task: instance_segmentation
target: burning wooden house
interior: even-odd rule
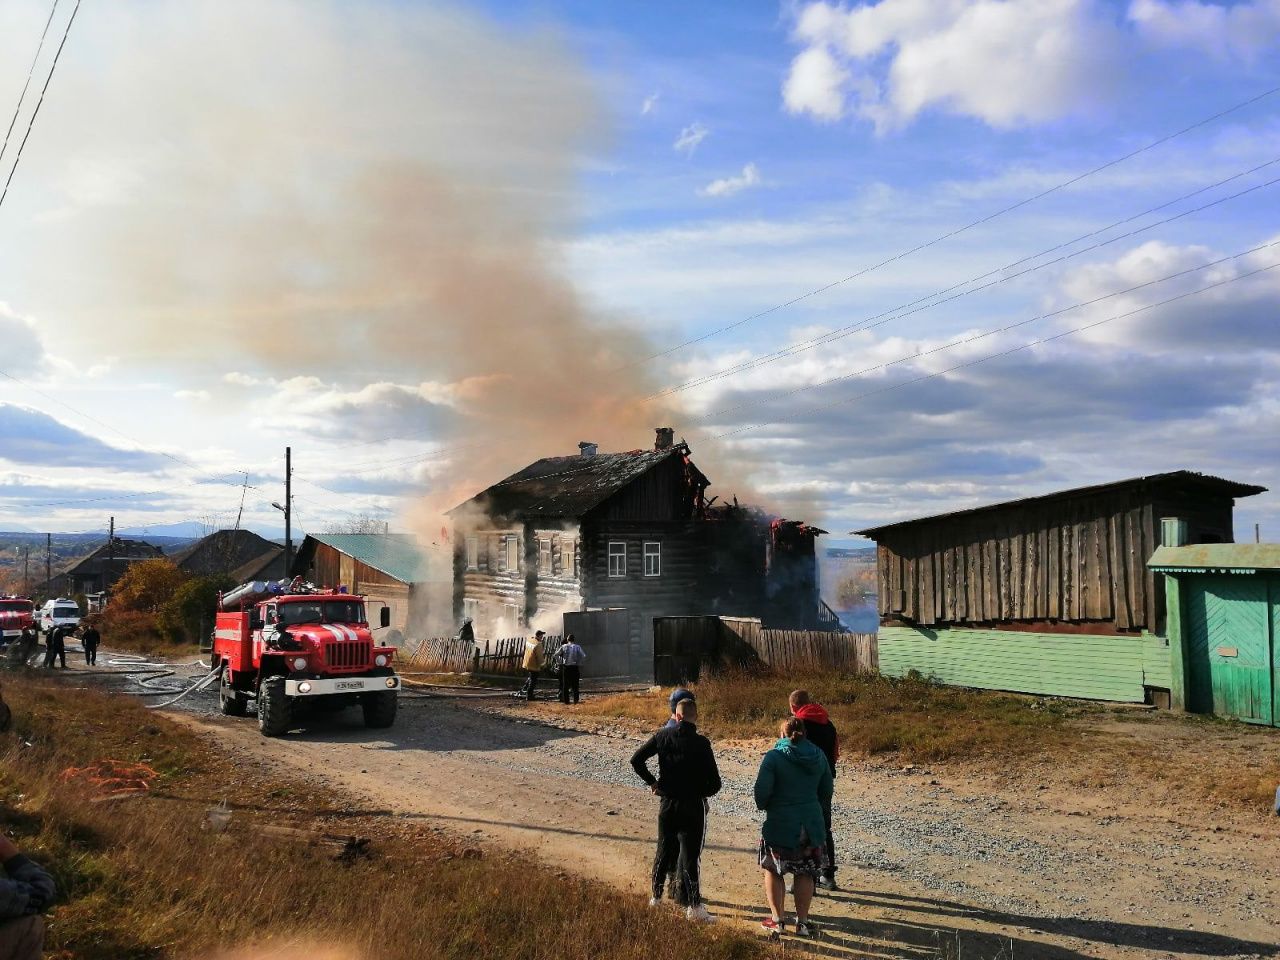
[[[822,619],[814,544],[821,530],[796,522],[773,518],[737,504],[719,505],[705,499],[710,480],[695,466],[687,443],[676,443],[671,428],[659,428],[653,449],[601,454],[594,443],[581,443],[579,455],[543,458],[495,484],[449,512],[454,525],[454,613],[472,619],[479,636],[498,636],[538,628],[557,634],[562,628],[590,638],[592,672],[646,674],[652,661],[652,622],[655,617],[682,615],[726,615],[758,617],[770,625],[809,629]]]
[[[1160,544],[1162,518],[1181,518],[1186,528],[1185,543],[1231,543],[1234,499],[1263,492],[1265,488],[1185,471],[1175,471],[889,524],[857,532],[877,542],[880,671],[899,676],[915,672],[948,684],[1040,694],[1123,701],[1166,703],[1172,683],[1163,578],[1146,564]]]

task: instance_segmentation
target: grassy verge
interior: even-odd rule
[[[1010,775],[1025,770],[1038,777],[1045,766],[1083,788],[1104,788],[1137,782],[1165,789],[1165,796],[1193,796],[1263,815],[1269,812],[1280,778],[1280,734],[1268,729],[1192,715],[1143,713],[1091,703],[1026,697],[943,686],[922,680],[820,673],[786,676],[765,672],[731,672],[709,677],[693,687],[700,705],[700,726],[714,738],[765,740],[774,736],[780,720],[786,716],[788,692],[802,687],[827,708],[839,730],[845,757],[884,757],[898,763],[976,762]],[[668,690],[590,698],[574,708],[574,716],[587,716],[641,730],[653,729],[666,719]]]
[[[1072,736],[1065,726],[1066,710],[1059,703],[995,694],[982,694],[916,680],[868,676],[834,676],[828,673],[784,676],[769,672],[734,672],[712,675],[693,687],[699,701],[701,724],[712,736],[736,739],[772,737],[787,714],[788,693],[802,687],[827,708],[840,731],[842,748],[846,755],[892,754],[907,762],[928,762],[996,755],[1027,755],[1066,743]],[[647,726],[658,726],[667,716],[666,690],[659,693],[630,693],[589,699],[578,706],[576,712]]]
[[[49,918],[48,948],[53,956],[102,960],[210,956],[219,951],[292,944],[309,959],[600,957],[621,960],[745,960],[769,955],[761,943],[732,930],[697,928],[667,911],[652,911],[639,899],[521,858],[483,855],[440,832],[386,818],[358,818],[336,796],[252,773],[198,737],[129,701],[27,675],[10,675],[3,688],[13,712],[15,729],[0,737],[0,826],[14,834],[19,846],[55,873],[62,899]],[[149,765],[157,774],[148,795],[101,803],[101,790],[66,772],[105,758]],[[262,833],[265,825],[371,836],[370,855],[338,863],[328,847]],[[235,810],[225,833],[204,828],[205,811],[226,798]]]

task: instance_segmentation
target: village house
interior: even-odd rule
[[[733,504],[719,505],[705,498],[711,481],[695,466],[688,445],[675,442],[672,428],[659,428],[653,449],[601,454],[594,443],[580,443],[578,455],[543,458],[502,480],[450,511],[454,532],[454,614],[473,619],[478,636],[506,636],[536,628],[586,635],[595,654],[594,672],[647,674],[653,662],[653,618],[676,615],[729,615],[758,617],[772,626],[812,627],[825,613],[819,599],[814,541],[822,531]]]
[[[428,619],[433,609],[448,610],[450,602],[449,571],[442,569],[434,574],[429,554],[414,535],[391,533],[363,534],[307,534],[290,567],[290,575],[300,575],[319,586],[344,587],[353,593],[368,596],[370,620],[377,622],[376,608],[385,604],[391,611],[390,626],[406,635],[419,635],[428,629]],[[439,620],[447,622],[447,612]]]
[[[1163,576],[1146,565],[1161,542],[1162,518],[1180,518],[1186,543],[1217,544],[1232,542],[1234,499],[1264,492],[1265,488],[1185,471],[1175,471],[879,526],[857,532],[877,542],[880,670],[899,677],[914,672],[947,684],[1049,695],[1168,704],[1173,682]]]
[[[277,580],[285,577],[284,547],[248,530],[218,530],[174,555],[172,559],[181,570],[193,576],[225,575],[238,583],[261,580]]]
[[[96,594],[108,591],[124,574],[130,565],[141,560],[160,558],[165,556],[162,548],[143,541],[115,537],[82,558],[53,580],[49,587],[49,592],[67,596],[79,594]]]

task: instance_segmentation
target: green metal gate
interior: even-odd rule
[[[1276,677],[1280,662],[1277,652],[1277,636],[1280,632],[1280,582],[1270,577],[1242,574],[1191,577],[1186,599],[1187,635],[1187,708],[1193,711],[1236,717],[1247,722],[1275,725],[1280,715]]]

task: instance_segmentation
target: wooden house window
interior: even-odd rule
[[[474,571],[479,569],[479,541],[477,537],[467,537],[465,542],[467,570]]]
[[[516,572],[520,569],[519,546],[519,541],[518,537],[510,536],[505,539],[504,549],[505,555],[505,565],[504,569],[509,572]]]
[[[562,570],[564,575],[576,579],[578,576],[577,551],[577,541],[574,539],[566,539],[562,541]]]
[[[627,546],[625,541],[609,541],[608,546],[608,577],[613,578],[625,578],[627,571]]]
[[[538,571],[540,575],[550,575],[553,573],[552,564],[552,541],[548,538],[543,538],[539,540],[539,552]]]
[[[643,545],[644,577],[661,577],[661,542],[645,542]]]

